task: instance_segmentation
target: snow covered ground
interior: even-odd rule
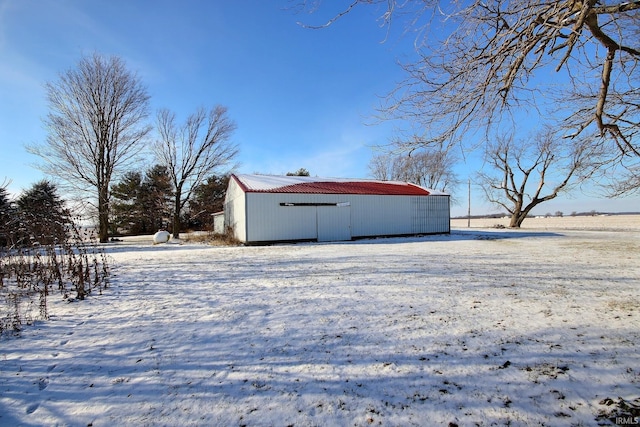
[[[454,229],[450,235],[370,240],[343,243],[282,245],[263,247],[216,247],[197,244],[152,245],[150,237],[106,245],[113,264],[112,286],[103,294],[77,303],[54,302],[52,319],[24,329],[19,337],[0,337],[0,426],[25,425],[111,426],[116,425],[325,426],[488,425],[594,425],[609,422],[598,414],[616,415],[617,402],[632,402],[640,396],[640,264],[640,227],[628,231]]]

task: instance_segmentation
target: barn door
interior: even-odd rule
[[[317,206],[317,241],[338,241],[351,240],[350,219],[350,206],[346,203],[335,206]]]

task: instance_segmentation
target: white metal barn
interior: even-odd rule
[[[405,182],[290,176],[250,175],[231,175],[224,205],[224,226],[233,230],[234,237],[245,243],[257,244],[282,241],[340,241],[366,237],[450,233],[450,216],[449,195]]]

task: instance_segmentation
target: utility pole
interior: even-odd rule
[[[471,187],[470,178],[468,178],[468,228],[470,228],[471,210]]]

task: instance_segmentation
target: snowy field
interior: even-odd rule
[[[0,426],[156,426],[377,426],[445,425],[588,426],[611,423],[602,416],[633,415],[640,393],[640,217],[630,219],[625,227],[554,227],[513,230],[470,228],[456,223],[451,235],[369,240],[330,244],[304,244],[263,247],[217,247],[194,244],[152,246],[150,237],[105,245],[113,264],[112,286],[102,295],[77,303],[54,302],[52,319],[24,329],[20,336],[0,337]]]
[[[540,217],[527,218],[523,223],[521,229],[538,229],[551,230],[555,229],[568,230],[587,230],[610,231],[636,231],[640,230],[640,215],[598,215],[594,216],[586,216]],[[451,228],[467,228],[469,224],[471,228],[495,228],[499,226],[509,227],[510,218],[502,217],[504,218],[475,218],[470,220],[470,222],[466,219],[455,219],[451,220]]]

